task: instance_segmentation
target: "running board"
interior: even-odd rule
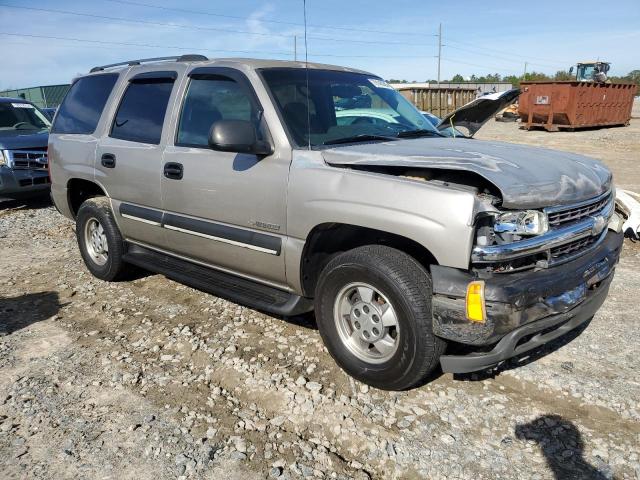
[[[285,291],[197,264],[127,242],[127,251],[122,258],[127,262],[147,270],[162,274],[171,279],[203,291],[268,313],[285,316],[293,316],[308,312],[313,309],[313,303],[311,299],[299,296]]]

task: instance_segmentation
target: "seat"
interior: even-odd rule
[[[294,134],[300,138],[305,138],[307,135],[308,125],[310,122],[310,127],[311,133],[323,133],[323,129],[320,125],[317,116],[313,114],[309,115],[309,111],[306,104],[302,102],[289,102],[283,108],[283,115],[287,124],[294,130]]]
[[[209,132],[213,123],[222,119],[222,115],[216,106],[202,102],[193,101],[187,108],[186,115],[183,116],[182,124],[180,128],[180,142],[183,143],[198,145],[204,145],[208,144]]]

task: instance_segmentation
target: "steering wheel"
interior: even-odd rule
[[[371,118],[367,117],[357,117],[352,123],[352,125],[363,124],[373,124],[374,122],[375,121]]]
[[[24,121],[20,122],[19,122],[15,124],[14,124],[12,128],[17,129],[21,127],[19,126],[29,125],[29,123]]]

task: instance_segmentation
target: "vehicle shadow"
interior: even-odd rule
[[[515,425],[515,437],[520,440],[534,441],[538,444],[546,460],[548,466],[556,480],[580,479],[601,480],[609,480],[613,478],[610,467],[603,461],[600,468],[593,467],[584,457],[584,442],[580,433],[576,426],[571,422],[558,415],[548,414],[539,417],[528,423]]]
[[[4,198],[0,197],[0,212],[5,210],[32,209],[38,209],[47,208],[52,206],[52,202],[48,193],[44,194],[22,198],[14,199]]]
[[[233,171],[239,172],[246,171],[258,164],[260,160],[254,155],[238,153],[234,158],[233,163]]]
[[[545,344],[535,349],[509,359],[503,362],[497,366],[475,372],[453,375],[454,380],[465,381],[481,381],[486,379],[495,378],[503,372],[521,367],[537,361],[542,358],[554,352],[573,341],[584,332],[592,320],[592,318],[564,335]],[[569,362],[561,366],[569,371],[574,366]]]
[[[47,319],[57,314],[63,306],[60,302],[57,292],[48,291],[46,292],[32,293],[21,295],[14,297],[0,297],[0,337],[11,334],[30,325]]]
[[[317,326],[314,311],[294,316],[275,316],[279,319],[291,324],[292,325],[312,330],[318,330]],[[273,316],[273,314],[266,314]]]

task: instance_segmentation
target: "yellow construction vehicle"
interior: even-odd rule
[[[609,62],[594,61],[592,62],[580,62],[576,64],[576,74],[575,81],[586,82],[607,83],[607,73],[611,67]],[[568,72],[572,74],[574,69],[573,65]]]

